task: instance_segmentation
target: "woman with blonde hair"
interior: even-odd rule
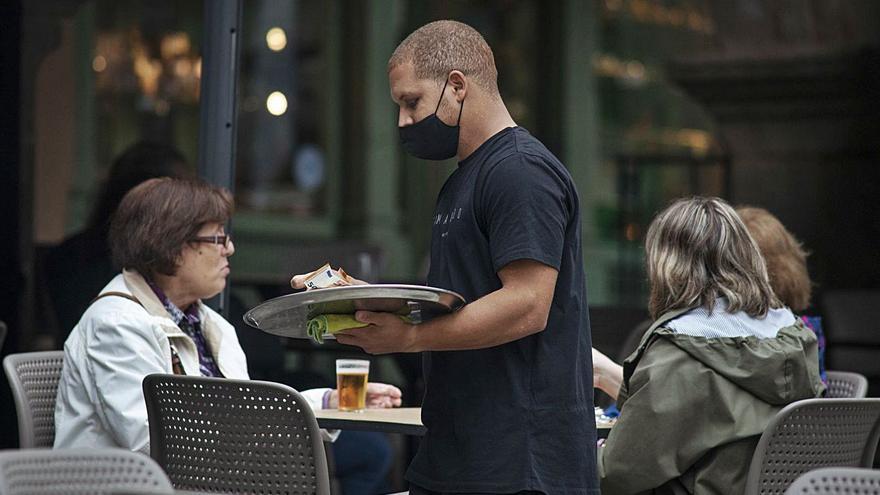
[[[594,385],[618,400],[620,416],[598,456],[602,494],[659,493],[734,494],[743,492],[749,464],[760,435],[773,416],[789,402],[819,396],[824,388],[818,374],[815,336],[773,295],[762,255],[737,213],[721,199],[696,197],[676,201],[657,216],[649,228],[646,241],[646,262],[650,288],[649,310],[654,320],[634,353],[620,367],[594,350]]]
[[[808,273],[806,260],[807,254],[802,245],[783,225],[774,215],[762,208],[747,206],[739,206],[736,210],[765,259],[770,285],[779,299],[794,312],[799,315],[799,319],[816,334],[818,345],[818,352],[820,372],[823,382],[827,384],[827,378],[824,363],[825,340],[821,325],[821,318],[816,316],[807,316],[800,314],[809,308],[812,290],[812,283]]]

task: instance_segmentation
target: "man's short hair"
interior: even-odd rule
[[[166,177],[150,179],[131,189],[123,198],[111,221],[109,242],[114,263],[121,268],[135,270],[149,279],[158,274],[175,276],[184,247],[205,225],[214,223],[225,224],[233,213],[233,202],[231,194],[225,189],[196,179],[170,178]]]
[[[408,63],[412,63],[417,78],[444,81],[452,70],[459,70],[493,96],[499,96],[497,81],[497,71],[492,50],[479,32],[466,24],[450,20],[440,20],[424,25],[405,38],[397,47],[389,60],[387,68],[389,72],[398,66]]]

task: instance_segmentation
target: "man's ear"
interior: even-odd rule
[[[469,88],[469,82],[466,76],[460,70],[454,70],[450,73],[448,81],[453,90],[453,93],[457,101],[462,102],[467,95]]]

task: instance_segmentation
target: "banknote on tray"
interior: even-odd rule
[[[304,281],[305,289],[316,289],[332,287],[346,286],[354,284],[354,279],[344,271],[341,267],[337,270],[332,268],[329,263],[325,263],[322,267],[308,274]],[[294,281],[291,279],[291,285],[294,286]]]

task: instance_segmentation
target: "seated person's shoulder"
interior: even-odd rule
[[[110,314],[120,314],[147,315],[146,311],[138,300],[124,290],[124,286],[119,279],[114,279],[111,283],[103,287],[90,301],[90,303],[83,316],[96,316]]]
[[[99,299],[90,305],[83,315],[76,327],[79,332],[98,336],[121,335],[133,333],[137,334],[152,335],[156,322],[138,303],[122,297],[114,296],[107,296]]]

